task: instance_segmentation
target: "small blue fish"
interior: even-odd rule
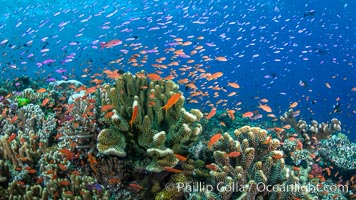
[[[96,190],[101,191],[103,188],[100,184],[96,183],[92,184],[87,185],[87,189],[92,190]]]

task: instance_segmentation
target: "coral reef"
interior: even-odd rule
[[[341,123],[338,119],[334,118],[332,119],[330,123],[323,123],[325,122],[319,123],[312,119],[311,124],[307,124],[307,122],[302,120],[298,120],[298,122],[295,118],[295,112],[291,109],[287,112],[286,112],[280,117],[281,121],[285,122],[289,124],[299,133],[303,134],[304,137],[306,141],[310,141],[313,136],[319,140],[324,139],[331,137],[331,134],[337,131],[341,131]]]
[[[310,157],[310,152],[308,150],[302,149],[304,150],[293,151],[295,152],[291,155],[291,159],[292,159],[294,164],[296,165],[300,165],[301,162],[304,161],[309,165],[311,165],[313,162],[313,160],[311,156]]]
[[[200,193],[191,192],[186,194],[195,199],[207,198],[208,199],[228,199],[232,198],[239,199],[250,199],[267,197],[268,194],[260,191],[262,184],[269,185],[273,185],[277,187],[282,183],[291,184],[299,180],[295,177],[286,169],[282,151],[278,150],[280,144],[277,139],[272,139],[267,135],[267,131],[257,127],[244,126],[234,131],[235,137],[238,139],[234,140],[228,133],[224,133],[217,141],[213,140],[210,150],[213,155],[213,162],[207,165],[205,169],[193,168],[192,174],[194,178],[201,177],[207,185],[211,185],[215,189],[209,190],[205,186],[205,192],[200,190]],[[281,199],[302,197],[305,194],[296,194],[288,193],[278,194],[272,193],[271,199],[279,195]],[[209,172],[204,172],[207,168]],[[219,188],[214,187],[219,185]],[[212,138],[216,138],[214,135]]]
[[[281,117],[282,123],[289,123],[282,128],[276,127],[278,122],[267,122],[260,127],[259,123],[237,116],[234,110],[218,110],[214,107],[215,116],[203,118],[202,111],[195,109],[187,110],[184,106],[186,100],[176,83],[160,79],[148,78],[143,71],[134,75],[130,73],[117,74],[113,85],[107,84],[99,85],[103,81],[97,81],[95,86],[88,87],[74,80],[53,83],[47,88],[25,88],[21,93],[0,98],[0,199],[190,199],[293,199],[330,198],[344,199],[343,191],[339,190],[328,193],[301,191],[294,186],[312,184],[318,187],[322,185],[332,185],[331,179],[339,179],[338,184],[342,183],[354,187],[354,146],[345,135],[340,134],[330,137],[332,133],[340,130],[340,122],[333,118],[329,124],[312,121],[309,126],[305,121],[295,119],[295,113],[292,109]],[[273,191],[263,191],[265,184],[274,187]],[[290,186],[296,190],[285,191],[285,186]],[[352,196],[354,190],[345,195]]]
[[[8,188],[9,194],[9,199],[49,199],[50,197],[56,199],[84,199],[88,200],[93,199],[110,199],[110,194],[102,188],[99,184],[95,183],[95,181],[92,177],[86,176],[80,176],[73,174],[69,178],[63,178],[51,179],[47,182],[45,188],[39,184],[34,184],[30,186],[24,187],[24,183],[18,182],[14,182],[10,183]]]
[[[80,97],[75,100],[73,104],[71,104],[66,107],[67,111],[66,112],[67,114],[63,116],[63,120],[61,120],[61,125],[59,129],[58,138],[61,142],[59,144],[60,147],[65,147],[69,149],[73,149],[80,150],[82,154],[86,154],[88,151],[92,152],[95,148],[96,142],[96,138],[100,131],[98,123],[99,121],[100,114],[96,106],[96,101],[94,98],[86,97]]]
[[[319,154],[328,161],[332,163],[340,170],[345,171],[343,172],[350,171],[350,170],[356,172],[356,147],[355,143],[351,143],[348,138],[340,138],[335,135],[329,140],[322,141],[321,149],[320,147],[319,152]]]
[[[189,112],[184,109],[184,98],[179,90],[178,85],[171,81],[164,81],[162,80],[149,82],[142,74],[133,75],[129,73],[125,73],[121,77],[117,79],[114,87],[105,84],[101,91],[101,96],[102,110],[105,114],[106,122],[111,126],[102,130],[98,136],[98,142],[97,147],[99,152],[107,155],[126,156],[128,151],[135,152],[151,157],[153,161],[145,168],[149,171],[154,172],[161,172],[165,166],[175,167],[179,160],[174,157],[174,153],[182,153],[182,147],[189,144],[200,134],[202,130],[201,126],[198,122],[203,116],[199,110],[193,109]],[[124,149],[130,145],[130,149]]]

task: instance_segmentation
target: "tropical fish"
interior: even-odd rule
[[[213,117],[216,113],[217,108],[212,108],[208,115],[204,117],[209,120],[209,119]]]
[[[235,152],[237,151],[233,152],[229,152],[231,153],[227,154],[227,157],[231,157],[229,158],[234,157],[239,157],[241,154],[241,152]]]
[[[218,61],[222,61],[223,62],[227,61],[227,58],[223,56],[218,56],[214,58]]]
[[[106,119],[108,119],[112,117],[115,113],[111,111],[112,112],[107,112],[104,117]]]
[[[133,104],[133,110],[130,122],[129,122],[131,129],[132,127],[132,126],[138,114],[138,104],[136,100],[135,100]]]
[[[164,170],[168,172],[175,173],[180,173],[183,171],[181,170],[170,167],[164,167]]]
[[[272,156],[272,158],[277,160],[283,158],[284,154],[282,153],[284,152],[278,151]]]
[[[261,143],[263,144],[269,144],[272,138],[270,135],[266,140]]]
[[[209,164],[205,165],[205,167],[211,170],[216,171],[217,171],[217,166],[213,164]]]
[[[134,182],[133,182],[129,184],[130,187],[137,190],[141,190],[144,188],[142,186]]]
[[[89,152],[88,155],[88,159],[90,163],[90,165],[93,170],[97,175],[98,173],[98,172],[96,168],[95,169],[94,165],[97,164],[96,158],[92,155],[93,154]]]
[[[213,145],[217,142],[222,138],[222,134],[220,133],[213,135],[210,139],[209,143],[208,144],[208,148],[211,149],[212,145]]]
[[[101,108],[101,112],[105,112],[109,110],[113,109],[113,106],[109,104],[105,105],[104,104]]]
[[[163,109],[167,112],[169,108],[170,108],[178,102],[182,94],[181,93],[177,93],[173,95],[172,95],[168,101],[167,101],[166,105],[161,108]]]
[[[187,159],[187,158],[183,156],[178,154],[174,154],[177,159],[181,161],[186,161]]]
[[[242,114],[242,117],[247,118],[251,118],[254,114],[255,113],[248,111],[250,112],[246,112]]]
[[[43,107],[51,100],[49,98],[45,98],[42,102],[41,106]]]
[[[233,110],[228,110],[227,113],[228,111],[228,115],[232,121],[233,120],[235,119],[235,114],[234,116],[235,111]]]
[[[100,191],[104,188],[98,183],[95,183],[87,185],[87,189],[92,190],[96,190]]]
[[[156,81],[161,80],[163,79],[161,78],[160,75],[154,73],[150,73],[146,75],[148,76],[147,77],[151,79],[152,80],[158,80]]]
[[[237,89],[241,87],[240,86],[238,83],[229,82],[228,85],[229,86]]]
[[[295,108],[298,104],[298,102],[292,102],[294,103],[290,104],[289,108]]]
[[[104,42],[100,43],[101,48],[111,48],[118,45],[122,44],[122,41],[117,39],[112,40],[107,42]]]
[[[46,89],[45,88],[41,88],[39,89],[35,92],[42,93],[46,92]]]
[[[266,112],[272,112],[272,110],[269,106],[265,104],[265,105],[259,103],[258,109],[259,108],[260,108]]]
[[[8,144],[9,143],[14,140],[17,136],[15,133],[12,133],[7,140]]]

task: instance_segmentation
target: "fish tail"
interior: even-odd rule
[[[168,106],[166,105],[161,108],[165,110],[166,113],[168,109]]]
[[[101,48],[105,48],[105,43],[103,42],[101,42],[100,45]]]

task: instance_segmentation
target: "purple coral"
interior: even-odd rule
[[[311,174],[313,174],[315,176],[323,174],[322,173],[322,169],[318,164],[314,164],[312,165]]]

